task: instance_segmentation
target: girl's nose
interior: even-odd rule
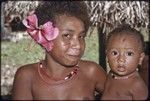
[[[79,49],[80,49],[81,45],[79,44],[81,44],[79,39],[77,38],[75,38],[73,39],[71,44],[72,48]]]

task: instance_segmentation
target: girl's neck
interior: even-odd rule
[[[56,76],[62,76],[67,73],[71,71],[73,68],[68,68],[60,64],[52,59],[51,56],[47,55],[46,54],[45,60],[42,61],[43,68],[44,66],[47,70],[48,74],[52,74],[50,75],[54,76],[58,75]]]
[[[138,73],[138,71],[136,69],[135,71],[127,75],[123,76],[118,75],[116,74],[112,71],[110,71],[110,74],[112,78],[117,80],[118,79],[128,79],[133,77],[137,75]]]

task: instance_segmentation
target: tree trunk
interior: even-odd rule
[[[103,33],[103,29],[104,23],[103,23],[102,27],[98,26],[98,38],[99,42],[98,40],[99,44],[99,64],[103,67],[105,71],[107,71],[106,66],[106,58],[105,49],[105,45],[106,33]]]

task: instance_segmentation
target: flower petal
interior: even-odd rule
[[[42,33],[46,39],[50,41],[54,39],[58,36],[59,32],[58,28],[52,26],[52,22],[49,21],[43,25],[42,29],[44,33]]]
[[[42,44],[42,45],[48,52],[52,50],[51,49],[53,48],[53,42],[52,41],[48,41],[48,42]]]
[[[28,28],[33,29],[37,28],[38,24],[37,16],[34,14],[30,16],[29,16],[21,22]]]

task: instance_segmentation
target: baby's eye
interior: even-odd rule
[[[133,56],[135,54],[132,52],[127,52],[126,55],[129,56]]]
[[[112,55],[118,55],[118,52],[116,51],[112,51]]]

